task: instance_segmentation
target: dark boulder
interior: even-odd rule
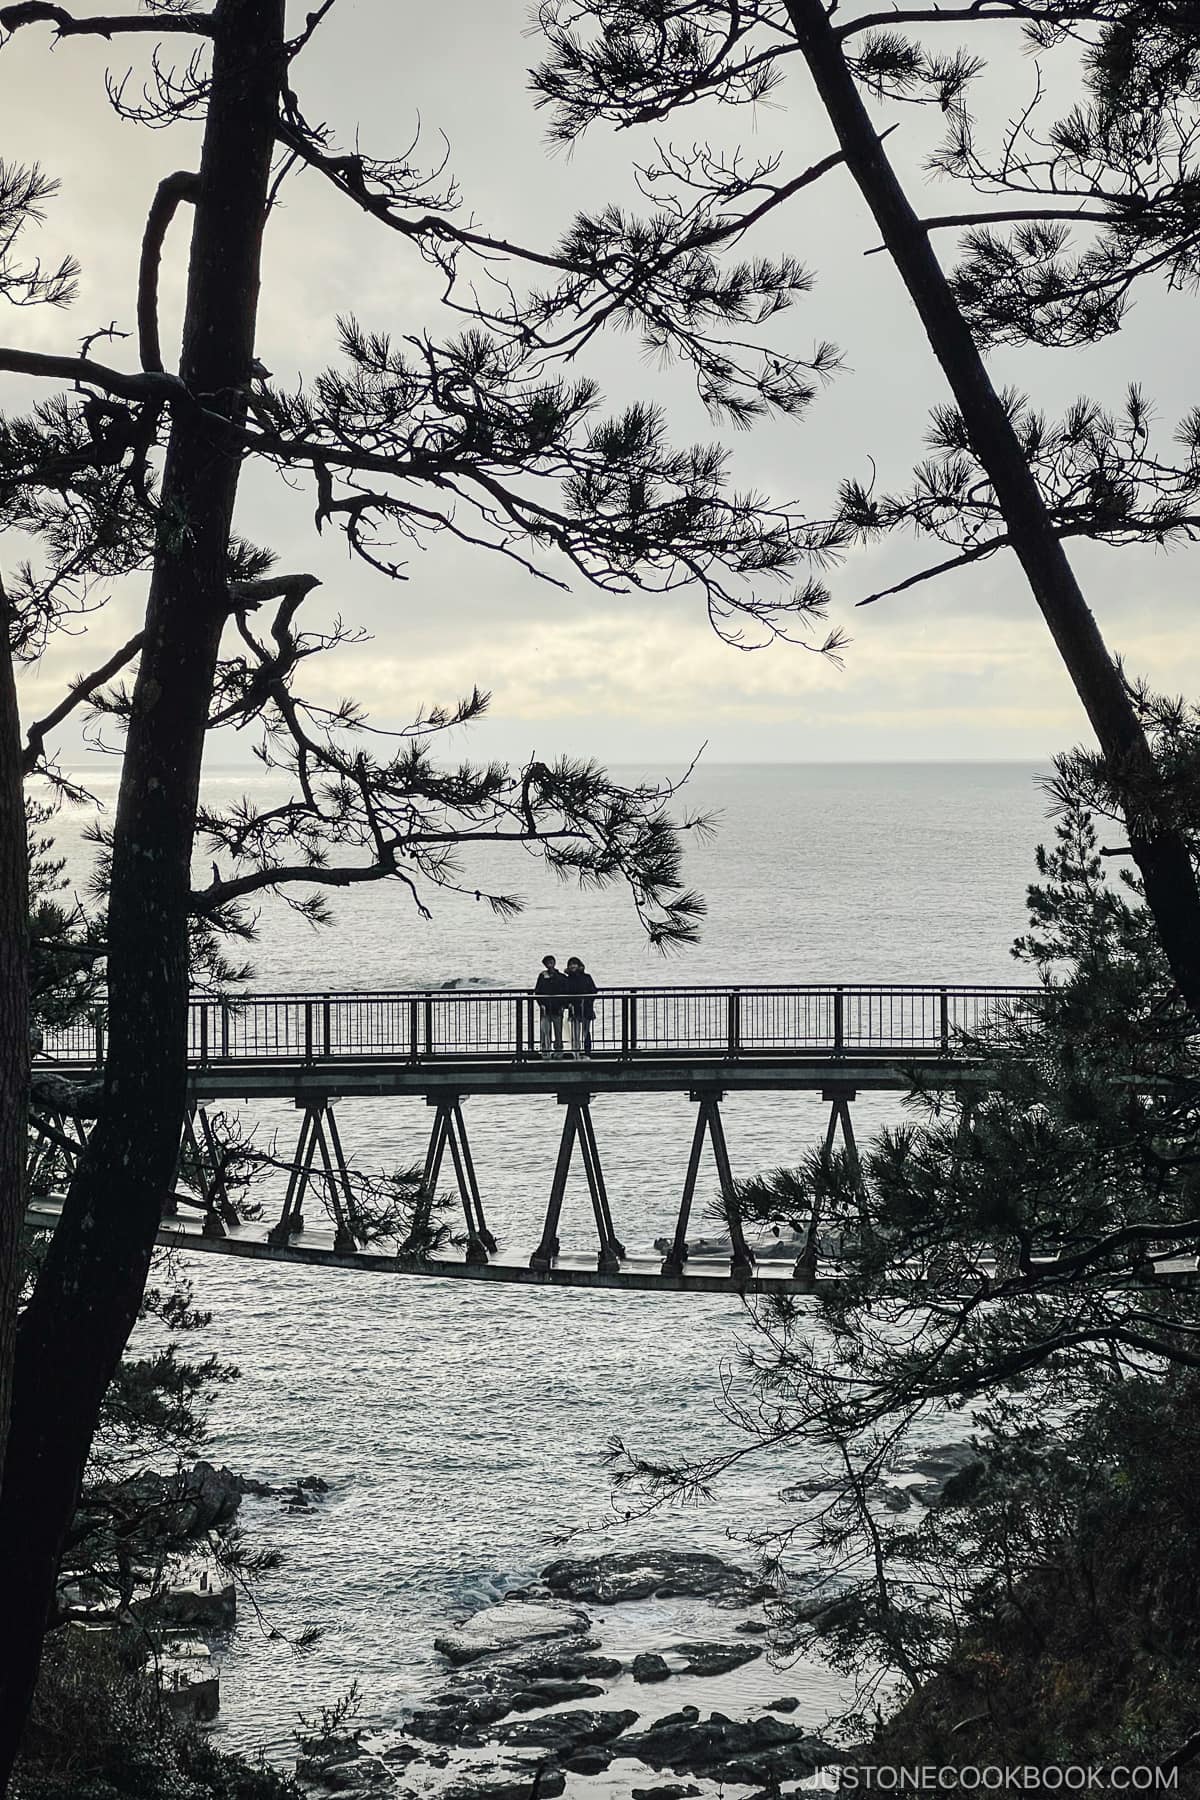
[[[569,1773],[587,1775],[604,1773],[614,1759],[611,1750],[603,1746],[587,1746],[573,1753],[566,1761],[564,1766]]]
[[[552,1594],[578,1601],[606,1604],[652,1597],[691,1596],[704,1597],[723,1607],[747,1606],[770,1596],[775,1590],[748,1572],[711,1553],[658,1550],[640,1552],[632,1551],[584,1559],[561,1559],[542,1570],[542,1581]]]
[[[433,1708],[416,1711],[407,1722],[408,1732],[426,1742],[467,1747],[478,1747],[487,1741],[488,1728],[507,1715],[511,1709],[507,1696],[470,1693],[440,1695]]]
[[[509,1721],[499,1726],[495,1735],[502,1743],[515,1747],[536,1747],[550,1750],[560,1757],[565,1757],[586,1746],[605,1744],[617,1738],[637,1721],[638,1713],[629,1710],[597,1711],[581,1709],[534,1718]]]
[[[613,1746],[617,1757],[633,1756],[652,1767],[701,1775],[730,1784],[806,1778],[817,1768],[837,1758],[838,1753],[819,1740],[807,1737],[799,1727],[769,1716],[749,1721],[735,1721],[715,1711],[704,1721],[684,1719],[677,1715],[657,1721],[646,1730],[623,1737]]]
[[[588,1639],[557,1651],[552,1648],[530,1655],[523,1655],[511,1661],[505,1659],[503,1673],[512,1675],[526,1685],[545,1680],[602,1680],[619,1675],[623,1666],[619,1659],[590,1653],[597,1647],[598,1640]]]
[[[671,1670],[664,1657],[656,1653],[647,1652],[635,1656],[632,1663],[632,1673],[634,1681],[643,1684],[663,1681],[670,1678]]]
[[[576,1700],[602,1697],[606,1691],[601,1684],[591,1682],[544,1679],[535,1682],[526,1688],[519,1688],[511,1692],[508,1697],[509,1708],[513,1711],[524,1712]]]

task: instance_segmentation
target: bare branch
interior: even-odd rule
[[[114,15],[90,17],[77,17],[49,0],[19,0],[18,4],[0,7],[0,29],[12,33],[23,26],[43,22],[55,25],[55,36],[93,35],[111,39],[114,35],[178,33],[212,36],[214,31],[213,15],[206,13],[186,13],[143,15]]]
[[[158,279],[162,248],[167,230],[178,206],[185,201],[195,203],[199,188],[199,176],[193,172],[177,171],[160,182],[150,209],[141,247],[137,300],[139,343],[142,367],[147,372],[163,373],[158,320]]]
[[[26,775],[36,767],[41,757],[46,736],[138,654],[143,646],[145,634],[143,630],[131,638],[98,669],[72,683],[67,694],[59,704],[40,720],[33,722],[28,729],[23,757],[23,768]]]

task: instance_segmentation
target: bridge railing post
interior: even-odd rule
[[[633,1056],[637,1054],[638,1048],[638,995],[637,990],[632,990],[628,997],[628,1037],[627,1054]]]
[[[630,1034],[630,998],[627,994],[623,994],[620,999],[620,1055],[623,1060],[629,1056]]]
[[[741,996],[739,991],[735,989],[727,996],[727,1056],[732,1060],[737,1058],[740,1052],[740,1030]]]
[[[99,1067],[103,1066],[105,1055],[105,1041],[104,1024],[102,1015],[96,1014],[93,1019],[94,1039],[94,1052],[96,1065]]]
[[[519,1061],[524,1060],[525,1048],[525,1002],[523,997],[518,997],[514,1003],[515,1021],[515,1059]]]
[[[839,986],[834,989],[833,1002],[833,1056],[839,1059],[843,1057],[845,1048],[844,989]]]
[[[223,1059],[227,1059],[229,1055],[229,1015],[227,1002],[222,999],[220,1003],[220,1054]]]
[[[209,1057],[209,1032],[208,1003],[201,1001],[199,1008],[199,1060],[201,1065],[206,1065]]]
[[[313,1002],[309,1000],[304,1003],[304,1060],[310,1063],[313,1059]]]
[[[428,1057],[432,1057],[434,1044],[433,1017],[433,999],[427,996],[424,1001],[424,1054]]]
[[[939,993],[939,1010],[940,1044],[942,1056],[948,1055],[950,1044],[949,998],[947,990],[943,987]]]
[[[415,1062],[419,1061],[419,1002],[413,997],[408,1004],[409,1022],[409,1056],[411,1061]]]
[[[327,1058],[331,1055],[331,1002],[327,997],[322,1004],[322,1038],[323,1044],[322,1055]]]

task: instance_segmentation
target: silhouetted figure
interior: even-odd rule
[[[566,978],[558,969],[555,956],[548,955],[542,958],[543,968],[537,979],[534,990],[540,1010],[540,1054],[551,1054],[551,1043],[553,1038],[553,1054],[563,1054],[563,1013]]]
[[[573,1054],[592,1054],[592,1032],[595,1009],[594,997],[597,991],[596,984],[580,958],[571,956],[568,960],[564,986],[569,997]]]

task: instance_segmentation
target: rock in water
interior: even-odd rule
[[[554,1751],[558,1756],[567,1756],[581,1748],[610,1743],[636,1721],[639,1715],[632,1710],[592,1711],[582,1709],[507,1722],[497,1727],[496,1736],[506,1745],[538,1747]]]
[[[762,1647],[756,1644],[682,1643],[671,1647],[675,1653],[685,1658],[686,1673],[698,1676],[713,1676],[723,1674],[762,1655]]]
[[[628,1600],[685,1595],[709,1598],[720,1607],[741,1607],[771,1596],[773,1588],[712,1553],[654,1550],[626,1552],[580,1560],[564,1559],[553,1563],[542,1571],[542,1580],[551,1593],[578,1601],[608,1604]]]
[[[501,1653],[526,1642],[586,1634],[589,1624],[588,1615],[579,1608],[560,1601],[531,1601],[510,1599],[476,1613],[456,1629],[434,1640],[435,1647],[456,1664],[467,1663],[485,1655]]]
[[[641,1684],[663,1681],[670,1678],[671,1670],[664,1657],[656,1653],[647,1652],[638,1655],[633,1659],[632,1672],[634,1681]]]
[[[529,1800],[536,1790],[537,1800],[550,1800],[564,1792],[566,1779],[562,1771],[552,1766],[539,1766],[531,1762],[511,1762],[471,1772],[455,1781],[442,1791],[441,1800]],[[535,1788],[535,1778],[540,1775]]]

